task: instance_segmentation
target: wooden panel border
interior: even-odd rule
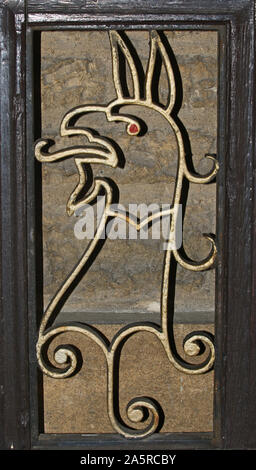
[[[254,66],[255,46],[254,33],[255,21],[254,0],[164,0],[160,1],[126,0],[53,1],[31,0],[24,1],[4,0],[0,6],[0,73],[1,87],[0,106],[1,256],[0,381],[0,443],[2,449],[166,449],[256,449],[256,388],[255,229],[255,118],[255,73]],[[30,198],[31,155],[33,95],[32,49],[36,31],[51,29],[108,29],[115,27],[123,29],[159,27],[201,29],[215,29],[219,31],[220,74],[218,140],[218,155],[220,163],[220,175],[218,179],[217,220],[217,240],[219,252],[216,288],[216,349],[214,434],[170,434],[151,436],[148,440],[132,443],[114,435],[84,437],[80,435],[47,435],[41,432],[38,399],[37,372],[33,350],[36,322],[33,300],[35,269],[35,240],[33,232],[34,203]]]

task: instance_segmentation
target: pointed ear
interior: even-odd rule
[[[130,97],[129,95],[128,88],[126,82],[126,75],[125,66],[127,62],[130,69],[133,88],[133,97],[136,99],[140,99],[140,86],[139,75],[135,61],[131,52],[131,49],[128,45],[127,41],[125,41],[125,37],[116,31],[110,31],[109,33],[110,39],[112,56],[113,74],[114,83],[118,99],[119,98],[125,98]]]
[[[146,75],[145,90],[146,96],[146,100],[153,103],[152,91],[152,87],[156,85],[153,82],[153,77],[156,72],[157,64],[156,60],[157,58],[157,54],[160,54],[163,64],[164,64],[167,76],[169,91],[167,102],[165,105],[165,108],[168,113],[171,113],[175,103],[176,97],[176,87],[174,74],[173,69],[168,52],[157,31],[150,31],[150,53],[147,71]],[[159,85],[159,80],[157,85]]]

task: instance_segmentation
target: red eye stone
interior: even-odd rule
[[[136,124],[131,124],[129,127],[129,132],[132,134],[137,134],[139,130]]]

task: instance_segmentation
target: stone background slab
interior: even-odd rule
[[[163,259],[162,240],[108,240],[91,268],[65,304],[58,320],[95,321],[109,338],[125,323],[137,319],[159,321],[161,284]],[[70,109],[81,104],[106,104],[116,97],[112,80],[111,57],[107,32],[62,31],[42,33],[41,52],[42,135],[56,140],[56,150],[71,142],[59,137],[59,125],[64,114]],[[130,399],[144,394],[158,400],[166,414],[162,432],[196,432],[212,430],[213,372],[200,376],[181,374],[171,367],[161,346],[152,335],[141,333],[127,342],[121,362],[120,391],[122,412]],[[142,138],[130,137],[125,133],[125,125],[107,122],[103,115],[93,114],[80,122],[117,141],[123,151],[126,161],[125,168],[113,170],[102,165],[94,166],[94,174],[113,178],[119,184],[120,200],[123,204],[146,202],[170,203],[173,194],[177,165],[177,149],[173,133],[158,114],[152,112],[140,115],[146,119],[149,132]],[[216,153],[217,91],[217,37],[215,32],[167,31],[166,35],[174,51],[182,79],[183,101],[179,116],[189,135],[195,169],[205,174],[210,167],[204,158],[204,153]],[[55,380],[44,376],[44,397],[45,431],[51,433],[90,433],[113,432],[106,413],[106,369],[102,353],[92,341],[66,334],[62,342],[74,341],[84,356],[84,364],[78,375],[66,380]],[[76,239],[73,227],[80,217],[68,217],[65,210],[67,200],[78,181],[76,169],[72,159],[62,162],[42,165],[43,185],[44,302],[45,306],[78,260],[89,241]],[[178,267],[176,280],[175,325],[178,348],[182,352],[182,341],[187,332],[203,329],[213,332],[214,309],[215,271],[196,273]],[[198,261],[208,255],[209,243],[202,238],[202,233],[215,233],[216,188],[214,183],[207,185],[190,185],[184,224],[184,245],[188,255]],[[145,68],[148,60],[148,34],[144,30],[127,33],[135,45]],[[166,78],[164,72],[160,82],[162,99],[166,100],[167,92]]]

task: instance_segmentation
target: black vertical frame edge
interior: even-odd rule
[[[221,403],[222,411],[222,427],[221,431],[224,448],[243,449],[256,449],[256,403],[255,399],[256,385],[256,320],[255,297],[255,238],[255,98],[255,68],[254,64],[255,50],[255,5],[253,1],[248,2],[247,8],[237,11],[230,22],[230,38],[229,57],[230,77],[227,92],[228,98],[227,102],[228,130],[226,139],[228,144],[225,167],[226,177],[225,192],[226,200],[224,228],[225,241],[223,284],[222,290],[226,307],[223,312],[224,320],[221,333],[222,339],[222,354],[220,367],[221,377],[224,387]]]
[[[221,159],[221,177],[218,181],[217,237],[219,250],[222,254],[219,258],[218,263],[216,289],[217,298],[216,339],[217,358],[215,372],[215,409],[216,435],[220,435],[220,448],[241,450],[256,449],[256,404],[255,400],[256,384],[256,321],[255,298],[255,208],[255,68],[254,64],[255,50],[255,2],[247,2],[247,8],[237,8],[230,17],[226,40],[226,76],[225,91],[220,89],[219,104],[219,118],[222,144]]]
[[[43,281],[43,272],[42,265],[43,261],[42,252],[42,195],[41,172],[41,165],[34,157],[33,145],[35,140],[41,136],[41,94],[40,43],[41,39],[40,32],[34,31],[27,27],[26,30],[26,114],[27,130],[26,134],[27,150],[26,172],[27,176],[27,272],[29,289],[27,298],[28,302],[29,339],[30,389],[31,429],[31,447],[37,442],[39,434],[44,434],[43,383],[43,377],[37,363],[36,350],[36,340],[40,319],[37,315],[43,311],[43,297],[41,289],[41,285]]]
[[[27,295],[26,241],[26,202],[25,139],[26,132],[25,111],[25,16],[21,9],[21,2],[5,2],[0,5],[0,90],[0,189],[1,193],[0,206],[1,227],[0,232],[1,241],[0,262],[1,267],[0,358],[0,448],[5,449],[26,449],[30,447],[29,377],[28,346]],[[19,13],[15,8],[19,4]]]

